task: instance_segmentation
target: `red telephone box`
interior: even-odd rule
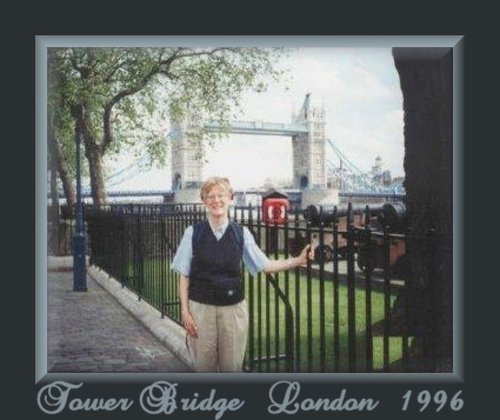
[[[286,215],[290,208],[290,204],[288,199],[288,195],[281,191],[275,189],[271,189],[264,193],[262,197],[262,211],[263,219],[264,223],[268,224],[279,225],[284,225],[287,219]]]

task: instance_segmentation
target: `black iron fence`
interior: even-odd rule
[[[74,208],[66,206],[49,205],[47,208],[47,237],[48,255],[64,256],[69,256],[73,255],[73,240],[75,233],[75,217]],[[86,248],[90,245],[87,243]],[[86,229],[86,225],[85,223],[84,229]]]
[[[272,275],[243,273],[249,310],[249,336],[245,367],[250,372],[367,372],[380,371],[403,372],[411,370],[409,354],[413,339],[408,307],[411,302],[407,287],[406,242],[404,231],[404,206],[398,202],[370,208],[349,206],[314,207],[288,214],[283,224],[262,223],[261,208],[233,208],[231,218],[248,227],[260,247],[272,260],[297,255],[308,242],[314,247],[316,259],[306,267]],[[184,230],[196,221],[205,218],[204,209],[198,205],[148,205],[134,205],[86,206],[84,212],[89,242],[90,263],[100,267],[164,315],[179,323],[178,274],[171,270],[170,265]]]

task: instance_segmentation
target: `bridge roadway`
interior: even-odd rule
[[[374,200],[377,202],[381,199],[385,201],[389,200],[401,200],[405,197],[405,193],[383,192],[357,192],[339,191],[339,197],[341,201],[345,202],[349,201],[367,203]],[[116,198],[139,197],[164,197],[173,194],[173,191],[169,190],[116,190],[107,192],[108,197]],[[234,192],[237,197],[250,196],[261,196],[266,190],[238,190]],[[283,190],[293,196],[296,196],[300,194],[300,190],[296,189],[290,190],[285,189]],[[90,198],[91,196],[90,192],[83,190],[81,196],[84,198]],[[64,194],[60,191],[58,199],[63,199],[65,198]],[[46,198],[51,199],[50,192]]]
[[[306,124],[294,123],[280,123],[256,121],[231,121],[227,128],[230,133],[237,134],[267,135],[278,136],[293,136],[310,133]],[[212,122],[204,126],[210,132],[221,132],[221,126],[216,122]]]

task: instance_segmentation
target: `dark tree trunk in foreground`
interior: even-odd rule
[[[393,48],[393,54],[404,98],[405,178],[407,216],[409,230],[407,248],[411,266],[409,282],[409,293],[410,319],[416,340],[412,352],[417,364],[414,369],[431,372],[452,370],[452,299],[453,295],[452,246],[452,127],[452,50],[448,48]]]

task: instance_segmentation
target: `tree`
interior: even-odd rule
[[[49,87],[48,114],[53,136],[63,151],[57,158],[66,160],[66,166],[72,167],[70,151],[74,144],[74,127],[81,127],[90,180],[92,197],[95,204],[103,204],[106,199],[103,168],[103,157],[111,152],[117,153],[123,145],[139,145],[149,155],[152,161],[161,161],[165,159],[166,142],[164,136],[154,132],[154,128],[146,126],[147,117],[159,111],[165,122],[167,112],[171,119],[179,120],[194,115],[199,124],[197,129],[192,131],[193,142],[202,138],[211,141],[216,134],[208,134],[203,127],[205,121],[212,120],[217,121],[224,131],[235,111],[239,109],[241,93],[246,89],[263,90],[269,77],[277,80],[282,73],[276,66],[277,60],[283,53],[283,49],[243,48],[222,48],[50,48],[48,61]]]
[[[404,160],[407,218],[410,230],[407,241],[407,251],[410,258],[412,276],[409,280],[409,303],[410,315],[416,338],[415,349],[421,364],[418,370],[433,371],[452,371],[452,299],[453,295],[452,228],[452,150],[453,128],[452,119],[453,85],[452,50],[448,48],[393,48],[393,55],[399,76],[404,99],[404,114],[405,156]]]

